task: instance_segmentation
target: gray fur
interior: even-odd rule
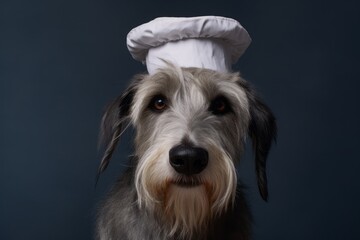
[[[189,68],[183,69],[171,65],[152,75],[142,75],[136,78],[123,95],[116,100],[108,109],[103,118],[102,136],[105,140],[106,150],[98,173],[105,170],[122,131],[127,123],[132,123],[136,130],[134,158],[130,160],[129,168],[114,187],[99,211],[97,230],[99,240],[110,240],[127,239],[131,240],[150,239],[168,240],[235,239],[248,240],[251,236],[251,218],[240,185],[237,185],[237,178],[234,165],[241,155],[247,135],[252,138],[256,157],[256,167],[260,192],[263,198],[267,200],[266,171],[266,158],[272,142],[276,135],[276,127],[275,120],[270,110],[257,96],[244,80],[236,73],[218,73],[207,69]],[[184,143],[206,149],[209,153],[209,164],[201,173],[189,177],[178,173],[170,166],[168,158],[169,150],[176,145]],[[218,115],[212,112],[211,105],[220,96],[226,98],[230,106],[228,113]],[[166,98],[167,109],[160,112],[153,112],[149,106],[152,98],[160,94]],[[192,179],[202,183],[197,187],[182,187],[177,185],[178,181],[188,181]]]

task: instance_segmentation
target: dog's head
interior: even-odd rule
[[[256,170],[259,189],[263,200],[267,199],[266,159],[272,142],[276,135],[276,126],[274,117],[270,110],[257,96],[247,83],[236,73],[219,73],[211,70],[195,68],[179,68],[171,65],[152,75],[137,76],[125,93],[110,106],[103,117],[102,134],[105,140],[106,150],[99,169],[99,173],[105,170],[120,136],[129,122],[136,128],[135,153],[138,160],[136,168],[135,179],[139,205],[152,209],[157,209],[170,219],[172,231],[176,233],[180,228],[188,234],[203,224],[213,215],[223,213],[233,202],[235,197],[237,181],[234,163],[240,158],[247,135],[251,137],[255,154]]]

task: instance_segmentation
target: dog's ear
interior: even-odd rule
[[[131,107],[136,90],[136,84],[131,84],[128,88],[124,93],[108,105],[102,118],[100,133],[100,138],[99,145],[104,146],[104,153],[100,164],[98,170],[96,181],[97,182],[101,173],[106,169],[108,165],[119,140],[120,136],[125,130],[128,125],[129,121],[129,116]]]
[[[272,112],[268,106],[258,97],[256,93],[246,82],[242,80],[240,84],[246,92],[248,98],[249,104],[250,119],[248,131],[249,135],[252,140],[253,149],[255,154],[255,163],[257,178],[258,187],[262,198],[267,202],[268,196],[267,180],[266,169],[266,159],[272,144],[272,142],[276,140],[277,130],[276,121],[274,116]]]

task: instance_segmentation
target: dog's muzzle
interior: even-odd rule
[[[186,145],[179,145],[172,148],[169,152],[169,158],[170,164],[178,173],[183,174],[189,176],[202,172],[206,167],[208,163],[208,153],[205,149],[198,147],[194,147]]]

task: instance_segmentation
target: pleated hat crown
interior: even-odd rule
[[[251,42],[251,38],[245,28],[241,26],[239,22],[234,19],[216,16],[204,16],[200,17],[165,17],[157,18],[147,23],[141,25],[131,30],[127,36],[127,46],[133,58],[146,64],[149,74],[153,74],[158,69],[166,66],[167,62],[183,67],[194,67],[210,69],[221,72],[227,72],[231,71],[231,67],[245,51]]]

